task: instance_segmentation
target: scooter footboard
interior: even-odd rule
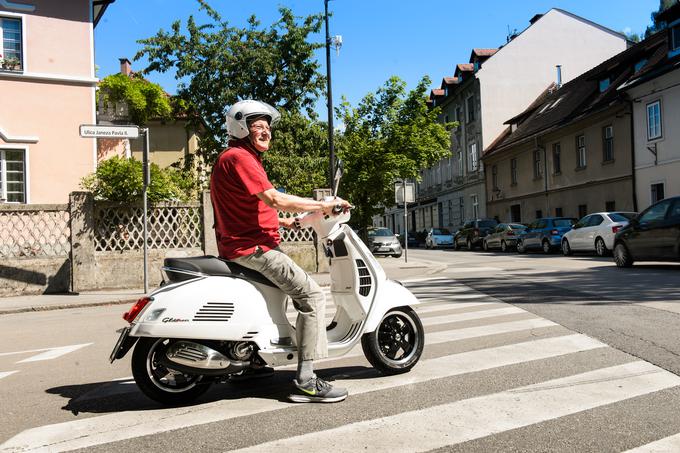
[[[409,290],[399,283],[391,280],[386,280],[382,285],[382,287],[374,302],[375,305],[366,321],[364,332],[372,332],[377,328],[381,320],[386,313],[393,308],[405,306],[414,306],[420,304],[418,300]]]

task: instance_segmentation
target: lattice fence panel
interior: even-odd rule
[[[68,211],[65,207],[58,210],[0,210],[0,257],[5,258],[32,257],[43,257],[68,256],[71,250],[70,241],[70,216]]]
[[[300,230],[291,230],[282,228],[280,229],[281,241],[284,242],[308,242],[314,241],[314,233],[311,228],[307,228]],[[279,212],[279,217],[284,218],[293,217],[298,214]]]
[[[188,204],[175,204],[165,203],[148,208],[148,249],[190,248],[202,248],[202,212],[201,205],[197,203]],[[120,205],[108,203],[97,203],[95,207],[95,251],[112,251],[139,250],[143,249],[143,206],[129,205]]]

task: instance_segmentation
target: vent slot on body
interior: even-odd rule
[[[194,316],[193,321],[212,321],[225,322],[230,320],[234,312],[234,304],[230,302],[207,302],[202,308],[198,310]]]
[[[365,263],[361,259],[357,259],[356,261],[359,277],[359,294],[363,296],[368,296],[371,290],[372,286],[372,279],[369,271]]]

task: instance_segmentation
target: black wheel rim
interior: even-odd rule
[[[380,353],[386,361],[390,362],[397,365],[405,363],[409,361],[419,346],[419,331],[413,319],[407,313],[401,312],[390,312],[382,321],[378,330],[377,340]]]
[[[164,354],[170,341],[166,339],[158,339],[150,349],[146,361],[147,374],[152,383],[161,390],[171,393],[182,393],[196,386],[203,377],[200,375],[189,375],[167,367],[160,363],[157,358],[160,354]]]
[[[601,256],[604,255],[604,244],[602,240],[600,239],[599,238],[596,242],[596,250],[597,254]]]

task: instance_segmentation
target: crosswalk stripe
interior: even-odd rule
[[[0,449],[29,449],[49,447],[55,450],[63,451],[81,448],[224,420],[290,407],[290,403],[264,397],[219,401],[191,407],[117,413],[30,429],[22,432],[0,445]],[[562,336],[462,353],[422,361],[408,374],[357,380],[337,380],[339,385],[348,387],[352,396],[369,392],[403,386],[445,377],[480,371],[513,364],[537,360],[606,347],[603,343],[580,334]]]
[[[550,420],[680,385],[680,377],[646,362],[637,361],[484,396],[377,419],[348,424],[337,428],[325,430],[261,444],[235,451],[244,452],[298,451],[315,452],[353,452],[364,450],[392,452],[397,445],[400,451],[428,451]],[[416,436],[412,433],[428,433],[422,436]]]
[[[86,343],[84,344],[80,344],[61,347],[47,349],[46,351],[42,353],[17,362],[18,363],[24,363],[40,361],[55,359],[56,358],[90,345],[94,343]]]
[[[627,451],[624,453],[671,453],[680,451],[680,433],[675,435],[658,440]]]
[[[16,371],[0,372],[0,379],[2,379],[8,376],[18,372],[18,370],[14,370]]]

